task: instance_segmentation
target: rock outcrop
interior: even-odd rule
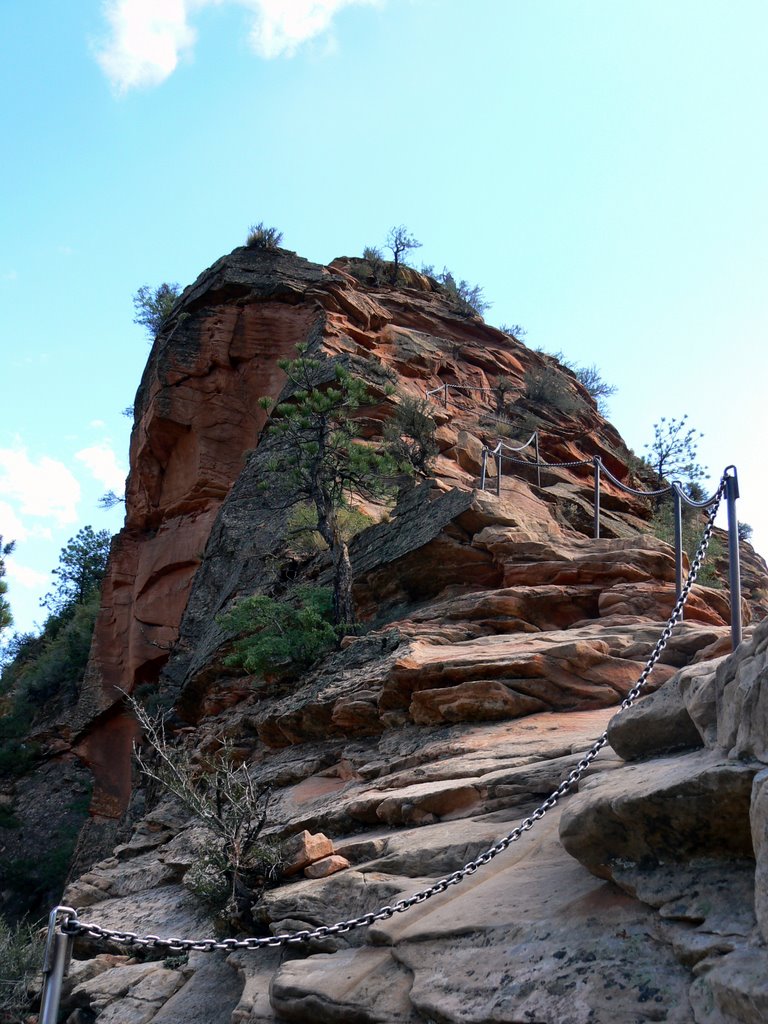
[[[570,371],[452,305],[432,280],[410,270],[402,288],[368,281],[356,260],[319,267],[284,251],[238,250],[211,266],[182,296],[154,346],[137,398],[125,527],[114,543],[86,680],[76,709],[60,724],[55,757],[80,759],[95,775],[92,821],[81,837],[81,852],[101,848],[100,859],[71,882],[64,899],[102,927],[199,938],[215,928],[215,914],[193,890],[193,870],[211,850],[211,835],[166,795],[133,789],[130,748],[137,731],[123,694],[149,695],[172,713],[173,730],[201,761],[227,740],[257,786],[272,790],[264,838],[287,845],[288,869],[251,907],[252,927],[265,935],[312,929],[374,912],[461,868],[517,825],[566,778],[637,681],[675,601],[673,550],[649,532],[650,504],[605,482],[599,541],[592,538],[593,487],[590,466],[508,464],[499,485],[489,461],[487,490],[480,489],[483,447],[536,430],[547,463],[576,463],[599,456],[617,478],[638,484],[627,448]],[[284,950],[228,951],[136,962],[129,948],[79,942],[66,997],[70,1024],[91,1020],[167,1024],[196,1017],[212,1024],[274,1024],[279,1021],[600,1024],[665,1020],[682,1024],[756,1024],[765,1005],[756,970],[767,936],[766,626],[729,658],[729,604],[721,589],[697,584],[647,688],[658,691],[609,726],[612,742],[591,765],[577,795],[456,886],[370,927],[326,933]],[[232,641],[216,618],[244,595],[284,588],[294,578],[323,585],[331,572],[326,552],[298,552],[290,542],[287,511],[272,507],[259,396],[279,397],[286,381],[278,362],[301,343],[333,374],[338,362],[367,382],[371,402],[355,412],[360,438],[376,445],[399,400],[442,387],[431,406],[439,451],[431,478],[403,488],[393,508],[359,501],[372,524],[350,543],[360,631],[294,681],[254,677],[223,663]],[[746,548],[745,622],[765,611],[764,567]],[[552,402],[533,404],[525,395],[531,375],[556,378]],[[512,398],[495,390],[504,377]]]

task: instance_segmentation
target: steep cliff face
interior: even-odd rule
[[[650,505],[603,481],[600,540],[592,540],[593,484],[591,466],[568,465],[599,456],[617,478],[636,485],[629,451],[570,372],[451,304],[435,283],[411,270],[397,289],[367,279],[359,261],[340,260],[321,268],[284,251],[237,250],[212,266],[184,293],[153,349],[137,398],[125,527],[114,544],[84,690],[62,732],[95,776],[92,841],[123,814],[131,794],[130,746],[136,730],[123,693],[150,693],[174,712],[174,728],[200,759],[228,738],[256,784],[272,787],[266,836],[295,843],[304,829],[329,838],[304,841],[317,851],[253,905],[253,927],[265,935],[321,926],[376,910],[461,867],[510,830],[565,778],[639,677],[675,601],[673,550],[649,532]],[[698,584],[648,686],[658,690],[590,766],[581,800],[565,813],[560,844],[557,807],[532,832],[457,887],[374,927],[323,935],[288,951],[192,953],[187,964],[133,963],[124,947],[79,945],[68,997],[72,1018],[170,1023],[195,1016],[212,1024],[272,1024],[279,1021],[600,1024],[665,1020],[682,1024],[757,1024],[764,1005],[756,970],[754,879],[765,876],[763,748],[735,738],[737,718],[720,707],[739,693],[745,718],[763,715],[762,681],[747,701],[737,680],[764,675],[765,626],[749,651],[727,660],[730,609],[723,591]],[[286,530],[287,513],[271,501],[259,395],[279,396],[286,382],[277,360],[293,353],[304,342],[332,375],[338,362],[366,381],[372,401],[355,412],[360,437],[376,444],[399,401],[431,391],[439,452],[431,478],[404,489],[391,509],[359,501],[375,522],[350,544],[361,631],[290,684],[245,674],[222,663],[232,641],[215,619],[241,596],[284,587],[289,579],[328,582],[329,556],[296,551]],[[197,938],[213,929],[212,911],[192,892],[191,869],[211,848],[211,836],[167,797],[149,794],[129,839],[73,882],[64,899],[100,926]],[[730,918],[669,907],[724,872],[739,878]],[[536,474],[530,450],[505,465],[500,485],[489,462],[487,491],[479,490],[483,446],[523,443],[535,428],[546,467]],[[693,769],[670,768],[669,778],[621,760],[669,754],[695,748]],[[744,618],[763,609],[764,566],[744,549],[749,569]],[[745,968],[739,995],[720,959],[727,952]],[[738,821],[729,839],[712,822],[728,805]],[[682,937],[658,918],[691,924],[701,937]],[[653,890],[636,876],[654,865],[661,870]],[[645,803],[627,795],[641,775]]]
[[[167,676],[178,691],[207,666],[221,640],[212,618],[234,596],[263,587],[265,555],[279,542],[280,522],[256,485],[263,472],[256,446],[265,418],[258,396],[278,397],[285,379],[277,360],[294,353],[298,342],[310,343],[317,352],[347,361],[366,379],[379,402],[359,417],[362,435],[376,437],[397,400],[386,396],[384,385],[394,378],[400,394],[422,395],[427,389],[450,385],[434,402],[441,453],[437,461],[436,487],[469,490],[479,482],[481,443],[537,425],[546,461],[565,462],[600,455],[614,474],[628,478],[627,451],[615,431],[599,416],[580,385],[548,360],[479,320],[456,310],[428,279],[411,271],[407,287],[365,286],[348,272],[355,261],[338,261],[326,269],[285,252],[239,249],[218,261],[185,291],[168,325],[155,343],[137,396],[125,527],[115,540],[84,691],[74,716],[65,724],[80,756],[93,768],[97,782],[94,813],[119,816],[130,794],[128,753],[134,734],[131,720],[122,713],[122,693],[156,684],[172,650]],[[533,498],[528,487],[520,491],[541,522],[557,521],[563,510],[587,529],[591,514],[591,483],[587,472],[552,470],[544,473],[545,495]],[[649,509],[607,486],[603,497],[603,535],[636,535]],[[532,370],[551,374],[570,393],[570,412],[525,400],[525,373]],[[501,377],[509,379],[518,398],[511,424],[499,419],[494,388]],[[469,585],[469,566],[444,560],[444,585]],[[489,554],[463,544],[477,565],[493,563]],[[484,582],[502,579],[498,564]]]

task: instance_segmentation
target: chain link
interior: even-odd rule
[[[502,458],[506,461],[525,466],[529,468],[569,468],[583,466],[593,466],[593,460],[576,460],[568,462],[553,463],[551,462],[531,462],[523,460],[515,459],[502,453]]]
[[[212,938],[190,940],[173,937],[161,938],[155,935],[139,936],[133,932],[108,929],[89,922],[81,922],[72,908],[60,908],[63,918],[60,930],[67,935],[105,940],[132,947],[157,948],[171,952],[256,950],[264,948],[285,946],[330,937],[386,920],[415,906],[459,883],[500,854],[527,832],[576,785],[609,740],[606,729],[550,795],[512,830],[462,868],[451,873],[419,892],[361,916],[312,929],[261,937],[217,940]],[[684,606],[699,572],[711,538],[715,518],[726,487],[726,478],[724,474],[714,496],[700,544],[692,561],[688,575],[666,624],[636,684],[628,692],[617,713],[630,708],[641,694],[652,671],[664,650],[676,625],[680,620]]]

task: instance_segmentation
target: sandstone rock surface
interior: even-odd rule
[[[173,1024],[196,1016],[216,1024],[277,1024],[281,1021],[474,1024],[755,1024],[763,1020],[766,925],[766,625],[757,625],[751,643],[717,662],[728,643],[729,604],[720,590],[698,585],[649,682],[650,696],[608,729],[617,749],[603,748],[562,803],[536,813],[603,732],[650,656],[673,602],[674,562],[671,547],[648,533],[648,504],[605,483],[600,540],[592,539],[590,467],[505,467],[497,493],[478,489],[483,447],[535,424],[548,463],[601,459],[620,479],[632,481],[629,452],[571,373],[557,369],[576,401],[571,415],[525,398],[525,374],[552,361],[453,306],[430,279],[410,270],[402,288],[359,280],[359,261],[320,267],[285,252],[236,251],[210,268],[187,290],[155,345],[137,398],[125,527],[114,546],[85,687],[55,737],[57,757],[80,757],[94,773],[93,823],[80,844],[109,846],[64,894],[98,925],[141,933],[206,939],[221,925],[222,910],[202,900],[192,870],[217,846],[205,824],[143,785],[132,797],[130,750],[135,728],[120,691],[148,693],[169,711],[168,730],[200,763],[227,739],[257,785],[272,790],[264,839],[295,844],[287,876],[252,899],[250,927],[264,937],[321,929],[310,941],[255,951],[198,952],[163,967],[164,950],[151,949],[149,963],[127,963],[124,948],[78,941],[78,965],[67,1009],[73,1019]],[[360,438],[375,445],[398,401],[444,386],[433,409],[439,450],[431,478],[404,488],[395,506],[365,506],[377,522],[355,536],[350,548],[362,630],[292,683],[251,676],[222,662],[231,642],[216,617],[243,596],[300,581],[327,584],[331,570],[327,553],[304,554],[291,545],[285,509],[274,509],[262,485],[270,463],[257,396],[278,397],[285,381],[276,361],[306,340],[332,382],[339,362],[367,382],[372,403],[356,412]],[[427,899],[422,894],[512,834],[522,820],[520,839]],[[758,562],[753,559],[745,618],[762,610]],[[512,381],[515,399],[501,416],[493,390],[501,375]],[[414,905],[402,913],[377,912],[415,893]],[[371,913],[363,928],[324,929]]]

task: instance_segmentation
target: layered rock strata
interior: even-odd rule
[[[78,755],[95,773],[92,845],[103,841],[130,801],[132,722],[123,693],[149,694],[171,709],[179,740],[203,756],[229,740],[256,785],[273,789],[266,837],[302,846],[301,833],[324,833],[330,846],[254,904],[254,926],[266,933],[306,929],[375,910],[466,864],[548,796],[604,727],[641,672],[675,600],[672,549],[648,533],[650,505],[606,483],[599,541],[592,539],[592,482],[589,467],[506,468],[496,496],[492,465],[487,492],[479,490],[483,446],[538,429],[542,454],[550,464],[600,457],[618,478],[632,481],[629,452],[570,371],[452,306],[433,281],[412,271],[398,289],[358,279],[354,260],[320,267],[283,251],[237,250],[211,267],[184,294],[155,345],[137,397],[125,528],[115,542],[84,690],[74,714],[61,724],[56,757]],[[762,635],[727,661],[729,608],[721,590],[698,585],[648,687],[662,690],[611,730],[620,757],[606,749],[589,769],[581,807],[564,814],[565,851],[558,837],[559,808],[479,873],[399,917],[283,952],[192,954],[186,964],[132,963],[125,949],[79,947],[67,997],[72,1024],[89,1019],[172,1023],[202,1006],[210,1024],[325,1021],[601,1024],[608,1021],[752,1024],[762,996],[751,979],[754,853],[766,846],[763,751],[741,718],[761,717]],[[374,521],[350,545],[362,631],[291,684],[226,668],[231,639],[216,621],[239,598],[257,592],[283,593],[290,579],[322,584],[330,579],[328,554],[296,551],[288,538],[287,511],[272,507],[260,395],[290,397],[277,361],[302,343],[333,377],[338,362],[366,381],[372,400],[355,414],[360,438],[376,445],[398,401],[449,384],[431,405],[439,450],[432,478],[404,489],[393,509],[359,502]],[[142,814],[140,792],[131,835],[72,884],[65,898],[107,928],[198,937],[214,928],[212,913],[192,891],[191,869],[211,850],[211,834],[165,797]],[[664,932],[657,919],[675,918],[667,903],[727,863],[740,902],[727,921],[721,902],[695,941]],[[675,842],[686,881],[670,881],[670,900],[646,899],[634,876],[655,858],[661,876]],[[547,372],[571,395],[566,410],[526,399],[526,380]],[[762,566],[743,549],[749,569],[744,619],[763,610]],[[709,817],[710,800],[732,802],[740,824],[726,843]],[[662,776],[640,759],[695,747],[693,769],[671,762]],[[742,970],[739,993],[717,959],[725,949]],[[505,405],[495,389],[501,378],[511,382],[514,399]],[[600,852],[588,839],[604,828],[611,839]],[[690,815],[682,812],[690,777],[696,780]],[[746,696],[741,681],[752,671],[758,689]]]

